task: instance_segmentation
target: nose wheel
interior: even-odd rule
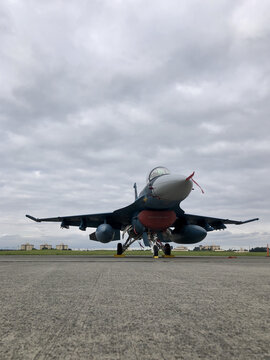
[[[171,256],[171,247],[167,242],[164,246],[164,254],[168,256]]]

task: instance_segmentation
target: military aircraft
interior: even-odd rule
[[[202,241],[206,236],[208,231],[219,230],[224,230],[227,224],[232,224],[239,225],[258,220],[258,218],[242,221],[187,214],[180,207],[180,203],[190,194],[194,184],[199,185],[193,178],[194,172],[190,176],[176,175],[172,175],[167,168],[159,166],[154,168],[150,173],[147,179],[147,184],[138,196],[136,183],[134,184],[135,196],[135,201],[131,204],[123,208],[108,213],[90,214],[70,216],[64,216],[48,218],[36,218],[29,215],[25,216],[36,222],[61,222],[61,228],[69,229],[69,226],[78,226],[80,230],[85,231],[87,227],[96,228],[96,231],[89,235],[90,239],[96,241],[103,243],[120,240],[120,231],[129,236],[123,245],[120,241],[117,246],[117,255],[122,255],[132,243],[143,238],[144,245],[152,248],[154,257],[158,256],[160,248],[167,256],[171,256],[171,247],[169,243],[173,242],[180,244],[193,244]]]

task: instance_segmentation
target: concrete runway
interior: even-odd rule
[[[270,258],[262,257],[240,257],[236,259],[205,257],[185,257],[170,259],[157,259],[137,257],[131,258],[55,256],[0,256],[0,359],[167,359],[266,359],[270,360]]]

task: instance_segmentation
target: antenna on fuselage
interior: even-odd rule
[[[136,201],[138,197],[137,190],[137,185],[135,182],[133,187],[135,192],[135,199]]]

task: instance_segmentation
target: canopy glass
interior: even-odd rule
[[[170,173],[168,169],[164,167],[157,167],[153,169],[150,173],[148,177],[148,181],[150,182],[151,181],[155,178],[163,175],[169,175]]]

